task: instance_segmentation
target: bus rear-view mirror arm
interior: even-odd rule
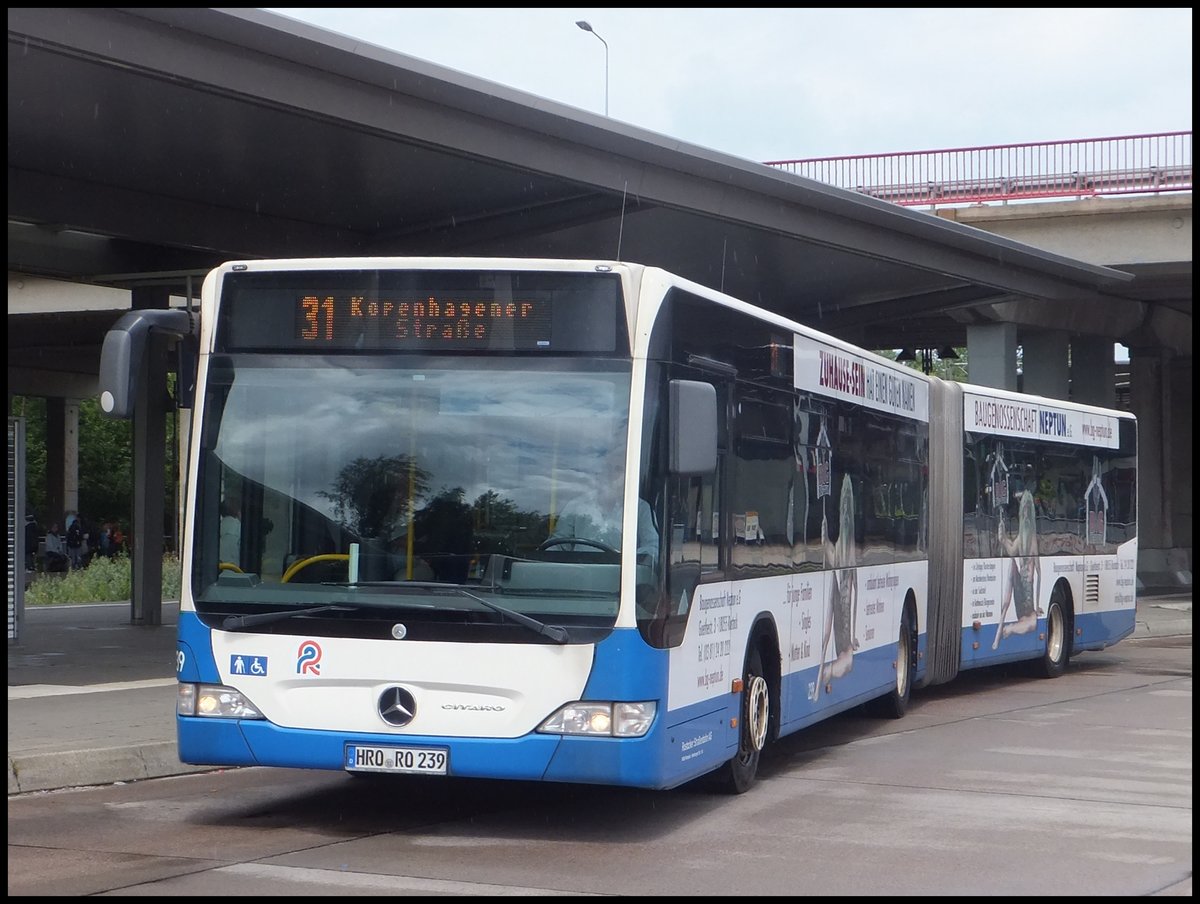
[[[109,417],[127,419],[132,416],[137,394],[137,384],[150,334],[157,333],[176,336],[188,342],[196,339],[194,317],[187,310],[133,310],[123,315],[105,336],[101,356],[99,401],[102,412]],[[194,362],[194,356],[188,354],[187,359]]]

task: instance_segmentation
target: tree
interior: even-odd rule
[[[475,537],[479,551],[484,554],[491,553],[515,554],[526,553],[547,537],[547,514],[542,512],[521,510],[511,499],[501,496],[493,490],[488,490],[476,498],[471,506],[475,529]]]
[[[45,436],[46,432],[46,412],[45,399],[38,397],[14,396],[10,408],[13,416],[25,419],[25,471],[27,508],[32,511],[44,530],[50,521],[57,520],[62,513],[51,514],[47,509],[46,479],[47,455]]]
[[[406,455],[372,457],[359,457],[340,469],[331,491],[322,491],[319,495],[333,502],[336,518],[359,537],[374,537],[391,538],[410,516],[412,507],[428,490],[429,474]]]
[[[86,398],[79,401],[78,460],[78,508],[92,527],[109,520],[118,521],[127,528],[131,523],[133,488],[133,465],[132,422],[103,416],[96,399]],[[64,513],[48,511],[47,480],[48,455],[47,444],[47,413],[46,398],[14,395],[10,409],[14,416],[24,417],[26,424],[26,492],[29,507],[43,527],[61,519]],[[177,480],[176,418],[168,415],[166,427],[164,478],[166,491],[164,506],[164,527],[170,535],[175,520]]]
[[[132,507],[133,479],[132,421],[108,418],[102,415],[94,399],[81,400],[79,408],[79,509],[92,524],[114,519],[128,524]],[[174,483],[173,478],[167,484],[169,489]],[[168,491],[168,500],[174,495]]]

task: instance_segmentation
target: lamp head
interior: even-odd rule
[[[584,20],[578,20],[575,24],[581,29],[588,32],[592,32],[593,30],[592,26],[588,22]]]

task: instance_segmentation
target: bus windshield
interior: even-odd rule
[[[390,607],[418,620],[423,612],[461,611],[473,617],[488,610],[480,596],[510,610],[542,618],[615,621],[618,603],[622,488],[624,459],[630,391],[630,362],[613,358],[378,355],[365,357],[240,354],[212,356],[208,372],[198,477],[192,583],[197,612],[214,617],[354,601],[368,617],[391,617]],[[618,499],[612,522],[564,539],[561,532],[575,503],[603,497]]]

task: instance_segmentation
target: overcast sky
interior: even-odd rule
[[[710,149],[760,161],[1093,138],[1185,130],[1192,128],[1192,12],[1191,8],[963,9],[603,9],[455,9],[275,8],[270,11],[580,109],[603,114],[605,100],[605,41],[608,47],[608,112],[612,118]],[[596,34],[578,29],[576,20],[589,21]]]

